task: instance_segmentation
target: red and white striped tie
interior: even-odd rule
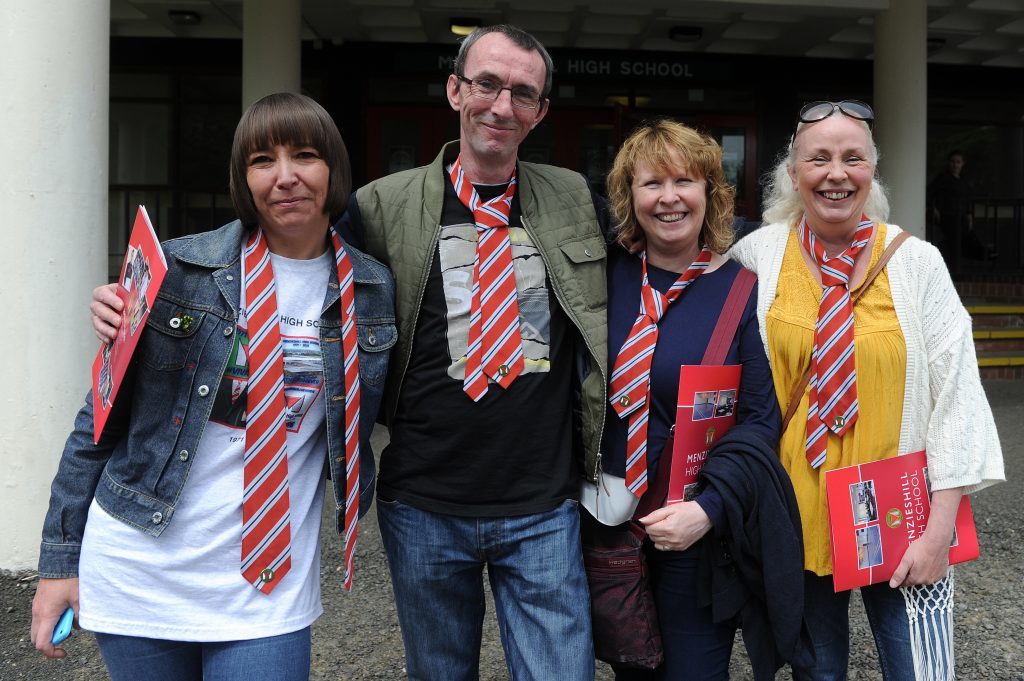
[[[241,571],[245,579],[264,594],[269,594],[290,570],[290,506],[286,439],[283,358],[275,284],[269,250],[261,230],[256,228],[243,250],[243,299],[248,335],[244,349],[248,360],[248,370],[242,513],[243,519],[241,561]]]
[[[332,226],[331,235],[334,247],[340,293],[345,401],[344,435],[346,458],[345,493],[346,499],[344,526],[344,588],[350,591],[352,587],[359,507],[360,445],[360,382],[353,267],[340,238]]]
[[[874,224],[867,216],[862,216],[851,245],[838,255],[830,259],[803,218],[798,230],[802,245],[818,265],[824,290],[820,301],[812,353],[805,455],[811,466],[816,469],[825,462],[829,430],[841,438],[857,420],[858,408],[854,338],[854,316],[849,287],[856,256],[870,240]]]
[[[658,324],[670,304],[680,297],[686,288],[705,271],[713,253],[705,246],[695,260],[664,295],[649,285],[645,252],[642,256],[642,281],[639,314],[616,358],[611,376],[609,402],[620,418],[628,418],[625,479],[627,488],[637,497],[641,497],[647,489],[647,439],[650,402],[650,370],[659,335]]]
[[[275,286],[270,254],[261,230],[256,229],[243,251],[244,308],[248,327],[248,339],[245,350],[249,365],[243,495],[242,572],[247,581],[263,593],[268,595],[290,570],[290,519],[285,418],[283,355]],[[352,264],[338,235],[332,227],[330,233],[334,247],[340,293],[345,398],[346,500],[344,529],[345,589],[351,588],[359,506],[359,425],[360,391],[357,335]]]
[[[483,203],[472,184],[464,175],[459,158],[450,168],[451,181],[460,200],[473,214],[478,238],[472,280],[472,295],[465,376],[463,389],[474,402],[480,400],[488,391],[488,377],[506,389],[525,367],[517,294],[508,225],[512,199],[515,193],[516,177],[514,171],[504,194]]]

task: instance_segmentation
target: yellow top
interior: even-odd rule
[[[829,432],[826,460],[818,469],[812,469],[805,457],[805,435],[809,397],[806,391],[779,445],[780,460],[792,479],[802,521],[806,569],[822,576],[832,574],[832,566],[824,471],[891,457],[898,453],[906,367],[906,347],[894,308],[887,271],[882,270],[854,307],[854,336],[857,375],[858,419],[842,439]],[[790,233],[780,273],[777,296],[767,314],[766,327],[775,387],[782,412],[786,413],[790,396],[809,365],[814,331],[822,289],[803,259],[797,234],[795,230]],[[879,223],[868,270],[877,262],[884,250],[886,226]]]

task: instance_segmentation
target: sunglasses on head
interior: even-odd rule
[[[837,108],[843,115],[866,122],[870,127],[874,119],[874,113],[870,105],[857,100],[844,100],[839,102],[823,101],[816,101],[805,104],[799,112],[799,122],[804,123],[812,123],[820,121],[832,115]]]

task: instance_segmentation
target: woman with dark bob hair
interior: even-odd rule
[[[583,490],[583,504],[600,525],[611,526],[638,521],[646,532],[645,551],[649,561],[665,660],[653,673],[614,665],[618,679],[727,679],[736,621],[715,619],[707,597],[710,585],[700,575],[710,574],[712,546],[728,540],[736,499],[716,485],[700,482],[696,495],[666,506],[664,484],[671,458],[669,443],[676,420],[681,365],[700,365],[735,284],[747,278],[747,289],[735,299],[739,322],[725,339],[728,347],[723,364],[743,366],[735,402],[736,423],[727,437],[753,443],[763,458],[770,459],[779,434],[780,418],[768,362],[758,334],[754,276],[722,255],[733,242],[733,188],[725,182],[721,147],[710,137],[674,121],[660,120],[642,125],[627,138],[616,157],[607,182],[611,211],[617,224],[619,243],[643,247],[635,254],[616,246],[609,252],[609,364],[613,367],[603,446],[602,471],[597,487]],[[704,469],[711,468],[721,445],[716,445]]]
[[[124,679],[308,679],[311,623],[321,614],[319,537],[324,471],[328,472],[345,549],[344,585],[350,587],[357,519],[371,503],[375,471],[368,439],[379,407],[389,348],[395,341],[393,278],[385,266],[345,244],[330,225],[344,209],[351,182],[347,150],[333,121],[323,107],[303,95],[280,93],[259,100],[244,113],[235,132],[230,164],[230,193],[240,219],[215,230],[163,243],[168,269],[102,438],[94,445],[91,394],[78,414],[55,477],[42,539],[38,589],[33,605],[32,642],[45,656],[64,657],[49,641],[55,621],[70,606],[83,628],[94,631],[112,680]],[[114,338],[122,305],[110,287],[99,291],[93,309],[107,338]]]

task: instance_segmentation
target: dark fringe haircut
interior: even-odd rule
[[[230,180],[230,195],[238,217],[246,227],[254,227],[260,219],[246,180],[249,155],[257,151],[271,148],[276,145],[309,146],[315,148],[329,168],[329,184],[324,210],[329,216],[332,224],[344,213],[352,186],[352,176],[348,152],[335,123],[326,110],[314,100],[302,94],[282,92],[265,96],[250,106],[243,114],[236,128],[232,145],[229,168]]]

